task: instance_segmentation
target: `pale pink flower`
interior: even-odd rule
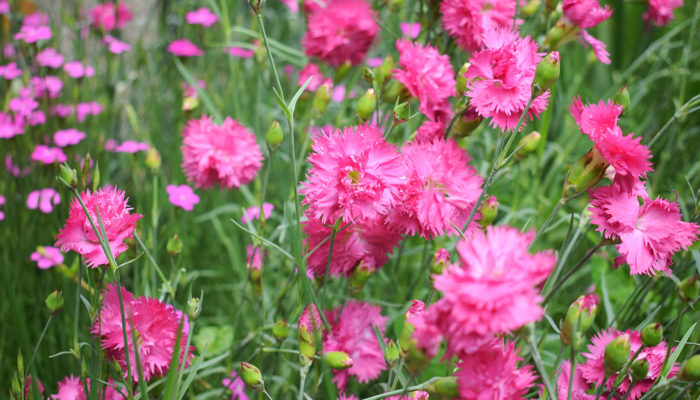
[[[40,11],[36,11],[32,13],[27,15],[23,19],[23,24],[32,26],[47,25],[49,24],[49,16],[45,13]]]
[[[221,383],[225,387],[227,391],[232,391],[230,400],[249,400],[249,399],[245,392],[246,385],[241,378],[235,371],[231,371],[230,378],[224,378]]]
[[[94,68],[92,66],[84,65],[79,61],[72,61],[66,63],[63,67],[64,71],[68,74],[68,76],[75,79],[79,79],[84,77],[88,78],[93,76],[95,72]]]
[[[444,28],[463,50],[470,52],[480,51],[484,43],[484,36],[490,31],[512,27],[516,6],[516,0],[445,0],[440,3],[440,10],[442,14],[442,24]]]
[[[399,53],[399,63],[400,69],[393,69],[393,77],[404,85],[414,98],[420,99],[419,110],[431,120],[445,123],[449,122],[453,112],[448,98],[454,96],[456,84],[453,70],[448,56],[439,54],[437,49],[429,45],[422,47],[402,38],[395,43]]]
[[[387,221],[390,227],[402,233],[411,235],[418,234],[428,239],[445,234],[456,234],[453,224],[462,229],[481,192],[483,179],[469,163],[471,158],[455,141],[438,138],[430,142],[407,142],[401,150],[401,157],[407,177],[407,182],[399,193],[399,202],[388,214]]]
[[[122,29],[128,22],[132,20],[133,16],[129,8],[126,3],[121,0],[115,10],[115,3],[110,2],[99,4],[93,7],[89,12],[92,25],[98,29],[103,29],[106,31],[110,31],[114,29]]]
[[[254,270],[261,271],[263,264],[263,251],[260,246],[246,245],[246,265],[248,269]]]
[[[166,50],[176,56],[185,57],[201,56],[205,53],[194,44],[187,39],[176,39],[168,45]]]
[[[206,7],[202,7],[194,11],[186,12],[185,19],[188,24],[198,24],[203,26],[208,27],[212,25],[218,21],[218,16]]]
[[[40,211],[46,214],[51,213],[55,205],[59,204],[61,199],[59,194],[54,188],[44,188],[46,189],[37,190],[30,192],[27,198],[26,204],[27,208],[33,210],[39,208]]]
[[[373,125],[366,124],[355,127],[346,127],[343,131],[339,129],[334,132],[315,135],[312,140],[312,153],[306,158],[312,166],[300,192],[305,195],[303,203],[309,205],[309,214],[327,224],[334,224],[339,217],[346,223],[358,218],[373,219],[388,212],[396,203],[400,186],[405,180],[405,171],[395,148],[382,137],[382,131]]]
[[[108,45],[108,49],[111,53],[116,54],[120,54],[128,51],[131,49],[131,45],[121,41],[115,38],[110,35],[106,35],[102,41],[102,43]]]
[[[372,304],[354,301],[348,301],[344,307],[340,306],[330,311],[326,311],[326,319],[331,323],[331,332],[324,332],[323,339],[323,352],[342,351],[348,354],[353,361],[353,366],[344,370],[332,370],[334,376],[333,380],[341,391],[346,387],[349,377],[354,375],[360,383],[365,383],[377,377],[387,368],[381,346],[375,333],[374,326],[378,329],[380,333],[384,334],[386,322],[386,317],[381,315],[381,308]]]
[[[346,87],[343,85],[336,85],[333,89],[331,96],[331,100],[334,102],[341,102],[345,99],[346,91]]]
[[[294,14],[298,13],[299,9],[299,4],[297,0],[281,0],[282,3],[288,8],[290,12]]]
[[[485,118],[492,117],[491,125],[499,127],[503,132],[514,130],[522,114],[526,111],[529,119],[539,116],[546,108],[549,97],[549,91],[535,98],[527,112],[525,108],[532,94],[532,84],[537,66],[543,55],[537,52],[539,46],[529,36],[522,38],[515,32],[504,29],[488,30],[484,36],[485,48],[473,54],[466,75],[468,80],[466,96],[470,98],[470,104],[480,116]]]
[[[587,393],[590,388],[583,377],[580,366],[576,366],[574,373],[571,400],[595,400],[595,395]],[[567,400],[568,396],[571,372],[571,362],[567,360],[560,365],[558,370],[557,387],[558,398]]]
[[[243,58],[252,58],[254,55],[254,50],[241,47],[232,46],[224,49],[224,52],[234,57]]]
[[[311,303],[305,307],[299,319],[298,324],[299,328],[303,327],[310,333],[319,330],[323,327],[322,320],[318,311],[316,307],[313,303]]]
[[[138,152],[147,151],[150,147],[149,143],[135,141],[131,140],[127,140],[122,143],[115,148],[114,152],[124,153],[128,153],[133,154]]]
[[[445,137],[445,125],[441,122],[435,122],[427,120],[417,129],[415,137],[415,142],[420,143],[429,143],[437,139]]]
[[[61,163],[67,161],[67,157],[63,151],[59,148],[56,148],[43,145],[37,145],[32,152],[30,157],[32,160],[46,164]]]
[[[17,124],[9,113],[0,112],[0,138],[7,139],[11,138],[15,136],[20,135],[24,133],[24,124]]]
[[[84,121],[87,116],[90,115],[96,116],[102,112],[104,108],[101,104],[95,101],[80,103],[75,106],[76,118],[77,121],[80,122]]]
[[[371,58],[367,58],[366,63],[368,67],[372,68],[379,67],[383,62],[384,58],[378,57],[369,57]]]
[[[99,189],[93,193],[85,190],[80,196],[89,212],[92,220],[99,229],[99,224],[96,211],[99,211],[112,255],[116,258],[127,249],[127,245],[123,242],[133,234],[136,222],[142,215],[129,213],[132,209],[127,203],[124,192],[113,187]],[[65,252],[73,250],[85,257],[88,265],[92,267],[108,264],[108,260],[90,223],[77,198],[71,202],[69,216],[65,225],[56,236],[56,246],[60,246],[61,250]]]
[[[68,129],[55,131],[53,139],[55,144],[60,147],[64,147],[77,144],[81,142],[86,136],[86,134],[73,128]]]
[[[683,5],[683,0],[649,0],[649,7],[643,16],[645,21],[653,23],[658,26],[663,26],[668,24],[674,17],[673,13],[675,8],[682,7]]]
[[[191,211],[195,205],[199,203],[200,199],[198,195],[194,192],[190,186],[186,185],[174,185],[170,184],[166,186],[166,191],[168,194],[170,203],[187,211]]]
[[[31,95],[31,90],[24,92],[24,91],[20,93],[20,97],[10,99],[8,106],[11,111],[20,116],[29,117],[34,110],[38,108],[39,104]]]
[[[309,91],[314,92],[322,85],[328,82],[332,84],[329,78],[324,77],[324,76],[317,65],[312,63],[308,63],[305,67],[300,70],[297,83],[300,88],[310,77],[311,79],[305,90]]]
[[[354,65],[361,63],[379,31],[379,27],[373,17],[375,14],[369,3],[363,0],[331,0],[326,6],[311,13],[308,18],[307,30],[302,42],[306,56],[316,57],[329,64],[335,66],[340,65],[347,61]]]
[[[63,263],[64,258],[59,249],[54,247],[48,246],[43,247],[38,247],[37,250],[32,253],[30,257],[31,260],[36,262],[39,269],[47,269],[52,267]]]
[[[32,77],[30,80],[32,89],[36,98],[44,97],[53,98],[59,97],[61,93],[63,86],[63,82],[58,78],[54,76],[49,75],[44,77]]]
[[[403,35],[411,39],[416,39],[419,35],[421,30],[421,26],[419,22],[401,22],[399,25],[401,31]]]
[[[23,71],[17,67],[16,62],[12,62],[8,64],[0,67],[0,76],[8,80],[14,79],[22,75]]]
[[[27,43],[34,43],[40,40],[47,40],[51,38],[52,34],[51,30],[48,26],[42,25],[29,25],[25,24],[21,27],[19,32],[15,34],[14,39],[17,40],[23,40]]]
[[[0,207],[1,207],[5,204],[6,200],[4,196],[0,195]],[[5,216],[4,212],[0,210],[0,221],[5,219]]]
[[[9,13],[10,11],[10,4],[8,0],[0,0],[0,15],[4,15]]]
[[[50,48],[46,48],[37,54],[36,59],[38,65],[47,67],[55,69],[59,68],[63,65],[64,57],[54,49],[49,47]]]
[[[610,17],[613,11],[606,5],[603,9],[597,0],[564,0],[562,4],[563,15],[566,20],[580,28],[579,34],[583,40],[591,45],[597,58],[604,64],[610,64],[610,59],[605,44],[592,36],[585,29],[592,28]]]
[[[134,335],[138,343],[139,359],[142,366],[144,379],[147,381],[154,377],[164,376],[170,368],[170,363],[174,353],[179,327],[182,326],[180,345],[180,362],[188,366],[194,357],[192,353],[193,348],[187,349],[186,345],[189,332],[189,324],[186,314],[154,298],[140,297],[136,298],[122,286],[121,291],[124,307],[125,319],[128,323],[127,332],[130,369],[137,372],[134,342]],[[125,359],[125,344],[123,332],[122,318],[116,285],[108,284],[104,292],[104,297],[98,317],[90,331],[101,340],[101,344],[106,353],[107,358],[116,361],[127,376],[127,365]],[[139,381],[139,375],[132,373],[134,380]]]
[[[241,218],[241,222],[245,224],[251,223],[255,220],[259,220],[261,215],[260,210],[260,206],[257,205],[247,208]],[[273,204],[265,202],[262,206],[263,215],[266,221],[270,217],[272,212],[274,208]]]
[[[230,189],[239,187],[251,181],[255,176],[262,165],[263,155],[254,135],[240,123],[227,117],[222,125],[213,124],[210,117],[202,116],[202,118],[188,121],[183,131],[183,162],[182,166],[189,181],[194,182],[196,188],[211,188],[216,184]]]
[[[73,114],[75,110],[75,106],[74,106],[70,104],[57,104],[51,107],[50,115],[57,116],[60,118],[66,118],[72,114]]]

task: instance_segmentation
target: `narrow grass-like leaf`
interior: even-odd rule
[[[660,374],[661,377],[667,377],[672,367],[679,357],[692,333],[694,329],[698,322],[696,322],[689,328],[675,349],[671,354],[668,360],[665,361],[664,366]]]
[[[172,356],[168,372],[166,376],[166,385],[164,391],[164,400],[171,400],[175,399],[178,392],[177,387],[177,381],[179,373],[180,359],[180,344],[182,337],[182,333],[184,325],[184,316],[180,321]],[[183,357],[183,364],[187,361]]]

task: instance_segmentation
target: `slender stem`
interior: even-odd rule
[[[639,348],[633,355],[626,363],[621,371],[618,375],[613,384],[612,388],[610,392],[612,393],[616,393],[616,391],[619,386],[623,381],[628,371],[632,364],[636,359],[644,348],[645,347],[641,346]]]
[[[78,268],[77,285],[76,292],[74,324],[74,341],[73,345],[77,350],[79,341],[78,340],[78,330],[80,310],[81,285],[82,281],[82,270],[83,266],[82,263],[82,258],[83,257],[79,256]],[[79,349],[78,352],[79,355]]]
[[[416,391],[421,390],[425,388],[430,384],[442,378],[443,377],[435,377],[427,381],[418,385],[411,386],[400,389],[387,392],[373,396],[362,399],[363,400],[377,400],[386,398],[392,396]]]
[[[155,260],[136,231],[134,231],[134,237],[143,250],[146,254],[149,259],[156,270],[157,273],[165,286],[168,293],[173,300],[175,297],[174,290],[170,284],[169,280],[165,276]]]
[[[122,328],[122,332],[124,341],[124,345],[125,361],[127,368],[127,387],[129,399],[133,399],[132,386],[132,377],[130,360],[129,347],[126,325],[125,314],[123,299],[121,290],[120,279],[120,275],[118,270],[114,269],[115,278],[116,282],[120,309]]]
[[[531,332],[527,335],[526,342],[529,348],[537,369],[544,384],[547,391],[554,400],[557,400],[557,394],[554,390],[553,386],[549,378],[549,376],[544,368],[539,352],[533,340],[534,332]]]
[[[575,336],[578,329],[577,327],[574,331],[574,337],[572,338],[571,353],[571,366],[568,391],[567,400],[572,400],[572,390],[574,382],[574,378],[576,369],[576,363],[577,365],[575,346],[576,338]]]
[[[41,344],[50,324],[52,321],[54,315],[55,314],[51,313],[45,325],[37,343],[35,346],[33,353],[27,368],[25,369],[28,371],[31,369],[40,345]]]
[[[308,365],[303,366],[300,370],[300,383],[298,395],[298,400],[304,400],[304,388],[307,375],[311,365],[311,363],[306,364]]]
[[[264,395],[265,395],[267,399],[272,400],[272,398],[269,394],[265,389],[263,386],[262,391]]]
[[[549,225],[555,216],[561,208],[566,202],[562,197],[556,205],[544,223],[537,231],[533,239],[528,246],[528,250],[530,250],[539,237],[542,235],[545,230]]]
[[[550,292],[546,297],[543,304],[546,304],[570,277],[582,266],[601,248],[607,244],[601,241],[593,248],[588,250],[582,259],[561,279]]]
[[[328,277],[332,260],[335,238],[338,230],[338,226],[340,221],[340,216],[339,220],[333,225],[330,237],[329,250],[327,259],[327,263],[324,275],[324,279],[322,284],[321,293],[321,297],[325,302],[326,279],[327,281]]]
[[[272,69],[275,80],[276,87],[282,100],[286,103],[278,73],[273,59],[268,40],[264,26],[262,11],[256,14],[258,22],[260,27],[264,45],[266,49],[268,60]]]

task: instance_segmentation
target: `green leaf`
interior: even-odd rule
[[[297,91],[291,100],[288,106],[289,112],[293,115],[297,101],[306,88],[310,83],[313,78],[314,77],[309,77],[306,81]]]
[[[692,333],[694,329],[698,322],[696,322],[689,328],[681,340],[676,348],[672,353],[668,360],[666,360],[663,368],[660,374],[663,377],[667,377],[672,367],[679,357]]]
[[[186,81],[195,89],[198,95],[202,100],[203,104],[212,115],[214,116],[215,122],[220,123],[223,121],[222,115],[215,106],[211,99],[205,91],[199,87],[199,85],[192,75],[188,70],[177,57],[174,57],[175,63],[178,70]]]
[[[163,398],[166,400],[170,400],[175,399],[176,394],[178,393],[176,385],[179,373],[180,349],[180,345],[185,318],[181,318],[179,325],[175,345],[168,372],[166,376],[166,384]]]
[[[234,338],[233,327],[229,325],[223,325],[221,326],[207,326],[199,328],[193,338],[193,342],[196,348],[201,349],[207,347],[213,353],[233,347]]]

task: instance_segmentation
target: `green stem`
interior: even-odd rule
[[[169,295],[173,300],[175,297],[174,290],[170,284],[169,280],[165,276],[155,260],[136,231],[134,231],[134,237],[143,250],[144,251],[154,267],[158,275],[163,282]]]
[[[32,366],[39,348],[40,344],[41,344],[50,324],[52,321],[54,315],[55,314],[51,313],[45,325],[37,343],[34,348],[33,353],[27,368],[26,367],[26,371],[30,370]]]
[[[531,354],[535,363],[536,368],[538,371],[548,393],[549,393],[553,400],[557,400],[557,394],[554,390],[554,388],[544,367],[538,350],[533,340],[534,332],[529,332],[526,339],[526,343],[530,349]]]
[[[307,375],[311,365],[311,362],[306,365],[301,367],[300,372],[300,383],[298,395],[298,400],[304,400],[304,388]]]
[[[424,389],[430,384],[442,378],[443,377],[435,377],[427,381],[418,385],[411,386],[400,389],[387,392],[373,396],[362,399],[363,400],[378,400],[397,395],[399,395]]]
[[[544,223],[537,231],[534,238],[528,246],[528,250],[530,250],[539,237],[542,235],[545,230],[549,225],[555,216],[561,208],[566,202],[563,198],[560,198],[556,205]]]
[[[546,297],[543,304],[549,303],[547,302],[551,299],[567,280],[582,266],[601,248],[607,244],[602,241],[593,248],[588,250],[582,259],[561,279],[550,292]]]
[[[577,364],[575,347],[576,337],[572,338],[571,353],[571,366],[568,391],[567,400],[572,400],[572,390],[574,383],[574,379],[576,368],[576,364]],[[575,334],[578,330],[577,326],[574,330]],[[578,325],[577,323],[574,325]]]

